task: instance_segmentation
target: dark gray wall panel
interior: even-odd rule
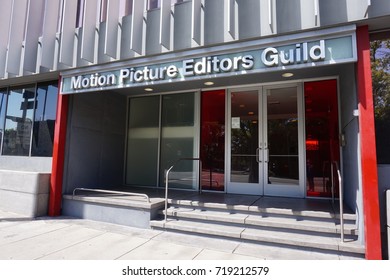
[[[359,205],[363,205],[362,200],[363,195],[361,187],[361,179],[359,175],[360,168],[359,164],[360,160],[359,128],[358,117],[353,117],[353,111],[358,108],[358,103],[354,65],[346,65],[342,67],[341,66],[339,87],[340,93],[340,101],[343,105],[342,111],[340,109],[341,126],[342,132],[345,137],[345,145],[342,150],[343,167],[342,165],[344,188],[344,195],[345,203],[352,209],[357,209],[359,220],[358,229],[364,228],[363,223],[363,209],[359,208]],[[359,237],[360,240],[364,240],[363,232]]]
[[[124,96],[110,92],[105,92],[101,93],[95,93],[81,94],[72,96],[71,102],[72,110],[70,111],[67,144],[65,173],[64,192],[69,193],[76,187],[98,188],[115,186],[121,186],[123,183],[123,176],[125,145],[125,131],[127,99]]]
[[[72,127],[71,131],[72,135],[68,155],[67,185],[64,189],[65,192],[71,192],[75,187],[95,188],[99,186],[100,149],[101,145],[101,134],[99,130],[86,129],[78,127]]]

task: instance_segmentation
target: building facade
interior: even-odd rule
[[[382,258],[378,185],[370,62],[370,37],[390,36],[390,2],[386,0],[196,0],[189,1],[104,0],[5,0],[1,11],[0,45],[1,145],[1,191],[5,194],[0,202],[8,206],[7,201],[27,199],[23,184],[27,175],[33,180],[46,182],[46,191],[40,185],[28,191],[33,200],[31,214],[61,215],[63,194],[70,194],[77,187],[109,189],[115,186],[161,188],[164,184],[165,171],[179,158],[199,158],[201,161],[182,161],[175,173],[175,181],[170,187],[184,190],[256,195],[310,199],[330,199],[340,197],[337,170],[341,171],[344,202],[358,214],[359,241],[366,247],[366,259]],[[11,174],[21,189],[16,190],[7,180]]]

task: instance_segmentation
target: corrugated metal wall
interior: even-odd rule
[[[233,41],[323,27],[390,15],[390,0],[194,0],[190,1],[160,0],[160,8],[149,10],[148,0],[2,0],[2,6],[0,10],[0,79],[43,73],[160,53]]]

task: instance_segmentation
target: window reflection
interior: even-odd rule
[[[207,190],[224,191],[224,180],[225,170],[224,171],[225,162],[225,90],[218,90],[216,91],[202,92],[201,109],[201,148],[200,153],[202,161],[202,190]]]
[[[55,122],[56,117],[57,93],[58,91],[57,82],[53,82],[55,83],[50,83],[38,85],[36,95],[36,100],[34,122],[33,130],[32,149],[32,156],[52,156]]]
[[[335,191],[337,197],[338,186],[338,182],[332,175],[331,169],[333,161],[340,164],[340,152],[339,137],[338,114],[337,87],[337,80],[324,80],[326,81],[309,82],[305,83],[305,112],[306,134],[306,164],[307,186],[307,196],[331,197],[331,189],[332,181],[335,181]],[[337,176],[335,171],[333,176]]]
[[[267,96],[267,115],[268,155],[268,184],[289,185],[299,185],[299,161],[298,128],[298,121],[297,92],[296,87],[291,87],[287,88],[275,89],[270,90]]]
[[[259,129],[258,124],[259,120],[258,99],[258,91],[237,92],[231,95],[231,106],[232,110],[231,117],[231,176],[231,182],[252,183],[259,183],[259,164],[256,158],[256,153],[259,142]]]
[[[8,93],[7,89],[1,89],[0,92],[0,143],[2,142],[4,133],[5,116],[7,101]]]
[[[129,118],[127,146],[127,163],[126,184],[140,186],[156,186],[157,184],[158,156],[159,133],[160,97],[158,96],[147,96],[143,97],[130,98],[129,103]]]
[[[55,123],[57,104],[58,86],[58,81],[54,81],[36,85],[31,85],[0,90],[0,140],[2,140],[2,155],[25,156],[52,156]]]
[[[171,165],[175,164],[175,168],[170,172],[170,181],[169,186],[172,188],[191,189],[195,189],[197,184],[197,162],[190,160],[184,160],[176,163],[177,160],[184,158],[195,158],[195,137],[196,133],[195,118],[195,93],[185,93],[162,96],[162,103],[161,151],[160,168],[160,185],[164,187],[164,181],[165,172]]]
[[[3,146],[3,154],[7,155],[28,156],[30,151],[30,144],[33,120],[33,114],[35,102],[34,103],[35,93],[35,87],[31,86],[26,88],[18,88],[10,89],[8,99],[7,112],[6,116]]]
[[[197,162],[189,160],[184,160],[176,164],[179,159],[186,158],[194,158],[196,153],[195,138],[196,133],[195,110],[195,93],[184,93],[161,96],[147,96],[130,98],[128,135],[127,150],[126,184],[137,186],[158,186],[165,187],[165,177],[166,171],[171,165],[175,164],[175,168],[171,172],[169,178],[169,188],[196,189],[198,176],[197,167]]]

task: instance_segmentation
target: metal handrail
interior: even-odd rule
[[[169,174],[170,172],[178,162],[185,160],[190,160],[195,161],[195,160],[199,161],[199,192],[201,192],[201,178],[202,166],[202,162],[200,158],[180,158],[166,171],[165,182],[165,204],[164,219],[166,223],[167,221],[167,217],[168,199],[168,192]]]
[[[340,221],[340,227],[341,241],[344,242],[344,218],[343,199],[343,184],[340,169],[337,161],[332,161],[333,165],[336,167],[339,185],[339,195]],[[332,199],[334,205],[334,189],[333,170],[333,166],[332,168],[332,174],[331,172],[332,180]]]
[[[116,191],[97,189],[79,188],[75,188],[73,191],[73,196],[75,196],[76,191],[85,191],[96,192],[112,194],[118,194],[134,196],[138,196],[146,198],[147,202],[150,203],[150,199],[148,195],[146,194],[138,193],[126,192]]]

